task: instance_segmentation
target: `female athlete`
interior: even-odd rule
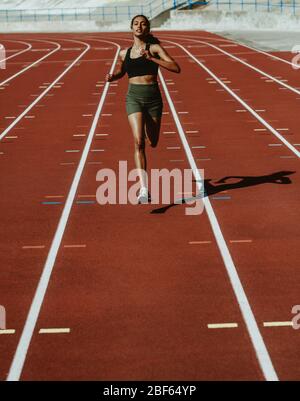
[[[148,190],[146,170],[147,166],[145,150],[145,138],[152,147],[156,147],[158,142],[160,129],[163,105],[157,78],[159,66],[176,73],[180,73],[180,67],[161,45],[159,40],[150,33],[150,21],[143,15],[136,15],[131,22],[131,28],[133,35],[133,45],[129,48],[121,50],[119,54],[119,58],[118,67],[114,74],[106,74],[106,81],[112,82],[121,78],[127,73],[129,80],[129,86],[126,98],[126,109],[130,126],[133,133],[135,149],[134,155],[136,167],[139,172],[139,177],[141,186],[138,197],[138,203],[147,203],[151,200]]]

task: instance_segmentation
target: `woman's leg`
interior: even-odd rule
[[[139,175],[140,181],[142,187],[147,187],[147,183],[146,176],[143,172],[143,170],[146,171],[147,165],[146,157],[145,152],[145,137],[143,121],[143,112],[135,112],[128,116],[129,123],[133,133],[134,139],[135,150],[134,155],[136,167],[139,171]]]
[[[158,143],[161,124],[161,117],[156,117],[152,116],[148,113],[145,113],[144,124],[145,133],[150,143],[151,148],[152,147],[156,147]]]

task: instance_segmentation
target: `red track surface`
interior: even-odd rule
[[[7,57],[27,47],[23,42],[32,44],[32,49],[8,60],[6,70],[0,70],[0,82],[4,81],[54,49],[56,43],[62,47],[37,65],[14,78],[1,90],[0,133],[6,132],[0,142],[1,190],[1,241],[0,302],[7,310],[7,327],[16,333],[0,335],[0,378],[6,379],[16,352],[24,351],[25,363],[18,364],[22,380],[263,380],[267,378],[256,352],[228,275],[207,212],[194,216],[185,216],[185,205],[100,205],[95,202],[97,171],[101,168],[118,169],[118,160],[128,160],[128,169],[133,168],[133,143],[125,112],[126,78],[109,87],[95,132],[106,136],[94,135],[44,298],[31,337],[24,326],[54,238],[104,87],[101,83],[113,62],[118,47],[111,42],[127,47],[131,35],[123,33],[90,35],[1,35],[0,40],[9,50]],[[300,331],[290,327],[264,327],[265,322],[286,322],[292,320],[291,308],[300,303],[298,258],[299,254],[299,178],[298,173],[300,135],[297,123],[300,95],[276,82],[265,82],[260,73],[232,59],[230,53],[245,60],[253,66],[295,88],[299,85],[299,72],[290,65],[240,45],[233,47],[219,47],[230,54],[225,54],[207,44],[218,46],[234,43],[215,35],[203,32],[159,32],[159,37],[182,67],[180,76],[162,70],[169,91],[184,131],[199,131],[185,134],[198,168],[204,169],[208,195],[275,372],[280,380],[300,380],[299,355]],[[149,168],[190,168],[172,114],[161,85],[165,107],[159,148],[147,150]],[[292,145],[294,152],[251,114],[182,49],[168,41],[182,45],[251,107],[260,116]],[[13,127],[14,120],[82,53],[82,58]],[[70,334],[38,334],[44,328],[70,328]],[[208,323],[237,323],[239,327],[210,329]],[[22,331],[29,340],[28,352],[21,339]],[[275,53],[279,57],[291,61],[287,54]],[[54,200],[60,204],[42,204]],[[205,243],[192,245],[193,240]],[[82,245],[76,249],[65,246]],[[216,181],[230,177],[222,183]]]

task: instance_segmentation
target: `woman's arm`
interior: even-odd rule
[[[117,80],[123,77],[126,73],[126,72],[124,69],[124,59],[126,54],[126,50],[121,50],[119,54],[119,59],[114,73],[112,74],[107,74],[105,78],[107,82],[112,82]]]
[[[164,68],[168,70],[176,73],[180,73],[181,69],[177,62],[173,59],[161,45],[157,44],[153,44],[152,46],[151,44],[151,51],[156,54],[160,57],[159,59],[152,56],[149,50],[144,50],[140,53],[143,55],[144,54],[147,59],[152,61]]]

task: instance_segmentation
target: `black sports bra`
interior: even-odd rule
[[[130,58],[130,54],[132,47],[130,47],[127,51],[124,61],[123,66],[124,69],[127,73],[129,78],[135,77],[136,76],[153,75],[157,75],[158,73],[158,64],[157,64],[151,60],[147,60],[144,56],[141,56],[137,58]],[[146,50],[150,50],[150,45],[148,42],[146,45]],[[159,58],[158,55],[157,58]]]

